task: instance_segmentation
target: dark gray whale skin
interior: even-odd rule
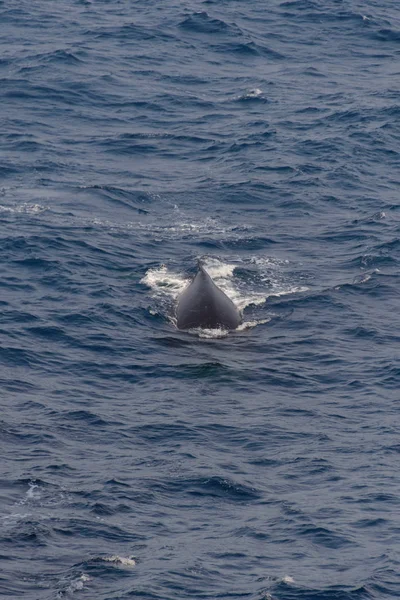
[[[235,305],[222,290],[218,288],[204,268],[199,263],[199,268],[197,274],[187,288],[182,292],[178,298],[176,310],[177,326],[179,329],[202,328],[221,328],[230,330],[237,328],[241,321],[241,316],[239,311]]]

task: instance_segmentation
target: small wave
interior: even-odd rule
[[[390,28],[382,28],[375,33],[374,36],[377,40],[385,42],[400,42],[400,31],[395,30]]]
[[[174,481],[160,482],[154,486],[164,493],[176,493],[177,489],[181,493],[191,496],[210,498],[218,498],[223,501],[240,503],[258,500],[260,495],[257,489],[224,477],[216,476],[212,476],[208,478],[178,479]]]
[[[326,78],[326,75],[323,73],[318,69],[314,67],[308,67],[303,70],[303,74],[309,76],[319,78]]]
[[[256,56],[272,59],[276,59],[280,60],[284,58],[282,54],[266,46],[250,41],[245,42],[234,42],[222,43],[211,46],[217,52],[222,52],[228,55],[239,55],[244,58],[248,57],[258,57]]]
[[[191,14],[187,17],[179,24],[180,28],[196,33],[207,34],[231,34],[237,36],[242,35],[241,29],[234,24],[229,24],[224,21],[217,18],[210,17],[206,11],[202,11]]]
[[[137,42],[160,41],[171,41],[176,40],[174,36],[166,32],[164,28],[160,28],[142,25],[131,22],[115,26],[105,26],[94,29],[86,30],[85,34],[95,39],[117,39],[121,41],[125,41],[131,43]]]
[[[46,62],[52,62],[68,64],[78,64],[82,62],[75,54],[63,49],[59,49],[55,51],[47,54],[39,55],[37,58],[44,60]]]
[[[349,537],[325,527],[314,526],[310,524],[299,526],[298,531],[299,535],[309,538],[315,546],[322,546],[326,548],[337,549],[352,545],[355,543]]]
[[[289,8],[293,8],[300,11],[308,10],[317,8],[317,4],[316,3],[311,1],[312,0],[288,0],[288,1],[281,2],[280,7]]]

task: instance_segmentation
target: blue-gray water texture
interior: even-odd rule
[[[0,5],[0,382],[0,597],[9,599],[184,600],[378,600],[400,597],[400,297],[400,12],[398,0],[196,0],[179,1],[133,0],[1,0]],[[195,272],[198,257],[243,311],[244,324],[236,331],[179,331],[174,324],[174,300]]]

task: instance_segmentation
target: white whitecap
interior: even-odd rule
[[[13,514],[2,516],[1,518],[5,525],[14,525],[19,522],[28,518],[31,517],[32,513],[11,513]]]
[[[247,95],[248,98],[253,98],[260,97],[262,94],[262,90],[258,88],[255,88],[248,91]]]
[[[66,594],[71,593],[82,590],[86,582],[90,581],[90,577],[86,574],[82,573],[79,578],[73,580],[65,591]]]
[[[190,281],[190,279],[185,278],[181,275],[169,270],[164,264],[159,267],[149,269],[140,282],[146,285],[158,294],[162,294],[176,298],[183,289],[187,286]]]
[[[113,555],[111,556],[102,558],[103,561],[112,563],[124,566],[131,567],[136,566],[136,561],[133,556],[128,557],[124,557],[117,555]]]
[[[12,206],[0,205],[0,212],[4,212],[18,214],[38,214],[46,210],[46,207],[36,203],[34,204],[24,203],[24,204]]]
[[[25,495],[21,500],[17,502],[17,505],[23,505],[29,502],[35,501],[41,498],[41,490],[39,486],[33,482],[29,482],[29,486],[27,491],[26,491]]]

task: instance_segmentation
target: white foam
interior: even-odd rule
[[[282,582],[288,584],[294,584],[295,582],[295,580],[290,576],[286,575],[282,578]]]
[[[73,580],[65,591],[64,593],[59,593],[58,596],[61,597],[65,595],[66,594],[75,593],[73,592],[79,591],[83,589],[86,582],[87,583],[91,579],[87,574],[83,573],[75,580]]]
[[[268,318],[250,321],[245,321],[240,325],[238,326],[237,331],[242,331],[256,327],[256,326],[261,324],[265,324],[271,321],[271,317],[268,317]]]
[[[309,290],[310,289],[306,286],[295,286],[291,287],[287,287],[289,288],[279,290],[279,289],[274,290],[269,296],[278,296],[276,297],[298,293],[303,293]]]
[[[271,267],[278,267],[284,265],[288,265],[290,260],[284,259],[279,259],[274,257],[264,256],[252,256],[249,263],[259,266],[264,267],[266,266]]]
[[[187,333],[197,336],[204,339],[218,339],[226,337],[232,332],[226,329],[220,328],[215,328],[211,329],[205,328],[192,328],[187,330]],[[253,328],[261,324],[265,324],[271,321],[271,317],[267,318],[249,321],[244,321],[234,330],[239,332],[248,330]],[[176,319],[170,319],[172,323],[176,326]]]
[[[32,513],[11,513],[13,514],[2,516],[1,518],[5,524],[6,525],[15,524],[22,520],[26,519],[32,515]]]
[[[186,331],[191,334],[193,334],[201,338],[208,339],[217,339],[226,337],[229,333],[229,331],[225,329],[221,328],[207,329],[209,328],[193,328]]]
[[[40,498],[41,493],[38,485],[33,483],[30,483],[29,486],[30,486],[26,494],[28,499],[36,499]]]
[[[117,555],[113,555],[109,557],[103,557],[101,560],[112,563],[117,564],[124,566],[131,567],[136,566],[136,562],[133,556],[128,557],[124,557]]]
[[[264,304],[267,300],[266,294],[262,293],[256,294],[258,293],[253,293],[249,295],[242,295],[232,300],[234,300],[240,310],[243,311],[247,306],[255,305],[255,306]]]
[[[215,282],[235,304],[241,312],[250,305],[261,305],[266,302],[268,295],[263,292],[258,292],[246,290],[238,287],[238,283],[234,281],[234,271],[238,265],[230,263],[225,263],[218,259],[212,258],[208,258],[202,261],[207,271]]]
[[[18,503],[17,501],[17,505],[23,505],[29,502],[38,500],[41,496],[41,491],[40,487],[36,484],[32,482],[29,482],[29,488],[26,492],[25,496]]]
[[[190,282],[190,279],[187,279],[171,271],[170,272],[164,264],[159,267],[150,269],[141,280],[141,282],[151,288],[155,293],[162,294],[176,298]]]
[[[173,222],[166,221],[159,224],[153,223],[148,223],[144,222],[131,224],[135,227],[150,233],[157,240],[162,241],[165,239],[182,239],[182,236],[187,235],[191,237],[196,236],[216,235],[226,237],[229,233],[236,229],[236,227],[225,227],[211,217],[207,217],[199,221],[194,221],[188,220],[186,215],[183,215],[179,209],[175,209],[175,214],[173,214]]]
[[[19,214],[23,213],[28,214],[38,214],[46,210],[46,207],[36,203],[34,204],[25,203],[18,206],[12,206],[0,205],[0,212],[5,212]]]
[[[258,88],[256,88],[249,90],[249,91],[246,96],[246,97],[250,98],[254,98],[259,97],[262,95],[262,90]]]
[[[281,296],[308,291],[308,286],[288,284],[283,274],[283,268],[289,264],[289,260],[284,260],[268,257],[252,257],[250,262],[258,267],[260,281],[268,283],[269,289],[267,294],[265,291],[258,292],[251,290],[239,288],[235,283],[233,276],[236,265],[231,263],[224,263],[218,259],[212,258],[207,258],[202,262],[210,275],[216,283],[238,307],[242,311],[247,307],[251,305],[261,305],[265,303],[270,296]]]
[[[218,259],[210,257],[205,259],[202,263],[210,275],[214,280],[221,279],[230,278],[233,274],[236,265],[229,263],[225,263]]]
[[[250,99],[260,98],[261,97],[263,93],[261,89],[257,88],[253,88],[242,94],[240,95],[235,97],[235,99],[240,101]]]
[[[274,257],[262,256],[254,256],[250,259],[250,263],[256,265],[259,275],[260,281],[265,282],[269,288],[266,299],[271,296],[275,296],[279,297],[284,295],[288,295],[296,293],[302,293],[309,290],[308,286],[294,284],[289,281],[285,271],[290,265],[290,261],[286,259],[279,259]]]
[[[42,212],[46,210],[46,207],[36,203],[37,204],[30,205],[26,205],[22,207],[24,211],[30,214],[37,214]]]
[[[352,283],[355,284],[362,284],[368,282],[374,274],[380,273],[380,269],[375,269],[371,272],[365,273],[363,273],[355,277],[354,278]],[[337,286],[335,289],[339,290],[341,286]]]

